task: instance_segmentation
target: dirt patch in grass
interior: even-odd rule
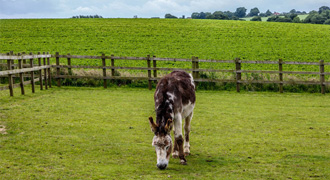
[[[7,128],[3,125],[0,125],[0,134],[4,134],[3,135],[7,134],[6,129]]]

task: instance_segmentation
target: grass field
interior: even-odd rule
[[[23,96],[19,95],[19,88],[15,89],[16,97],[9,97],[7,91],[0,91],[0,179],[330,179],[330,173],[330,128],[329,124],[330,108],[330,99],[328,95],[312,94],[305,94],[251,93],[247,92],[239,93],[220,91],[198,91],[195,111],[192,123],[191,142],[191,156],[187,157],[188,166],[179,165],[179,160],[171,158],[168,169],[164,171],[158,170],[156,166],[156,155],[151,145],[153,135],[148,124],[148,116],[153,115],[153,91],[143,89],[113,88],[106,89],[96,88],[55,88],[45,91],[37,91],[34,95],[27,91],[27,95]]]
[[[285,61],[310,61],[317,62],[321,59],[328,61],[330,60],[329,46],[330,38],[330,26],[306,24],[282,23],[270,23],[231,21],[207,20],[181,19],[171,20],[173,19],[23,19],[21,20],[0,20],[0,53],[5,53],[10,51],[19,52],[29,52],[48,51],[53,54],[57,52],[64,54],[70,53],[80,55],[100,55],[104,53],[107,55],[114,54],[118,56],[146,56],[147,54],[154,55],[158,57],[189,58],[193,56],[197,56],[202,59],[211,59],[232,60],[238,57],[244,60],[277,60],[281,58]]]

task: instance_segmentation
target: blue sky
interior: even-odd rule
[[[265,0],[220,0],[204,0],[200,1],[194,0],[92,0],[94,1],[88,0],[0,0],[0,18],[67,18],[76,15],[93,15],[97,14],[107,18],[115,18],[119,17],[124,18],[130,18],[136,15],[143,18],[154,17],[163,17],[167,12],[177,16],[185,15],[187,18],[194,12],[202,12],[226,11],[228,10],[234,12],[238,6],[247,8],[249,13],[251,8],[258,7],[261,12],[264,12],[268,10],[279,12],[287,12],[293,9],[308,12],[312,10],[318,10],[319,7],[324,6],[330,6],[330,0]]]

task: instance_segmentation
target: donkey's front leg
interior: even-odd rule
[[[175,117],[175,119],[174,123],[175,129],[174,134],[176,143],[178,148],[180,161],[181,164],[185,165],[187,164],[186,161],[184,153],[183,145],[184,141],[182,133],[182,119],[181,114],[178,113]]]
[[[190,148],[189,139],[190,127],[190,123],[193,116],[193,111],[188,117],[187,116],[185,120],[184,131],[185,131],[184,152],[186,156],[190,154]]]

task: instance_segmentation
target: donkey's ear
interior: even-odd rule
[[[165,131],[168,133],[170,133],[173,127],[173,120],[172,119],[168,119],[168,120],[165,126]]]
[[[151,117],[149,117],[149,121],[151,128],[151,130],[155,133],[157,131],[158,125],[154,123],[153,118]]]

